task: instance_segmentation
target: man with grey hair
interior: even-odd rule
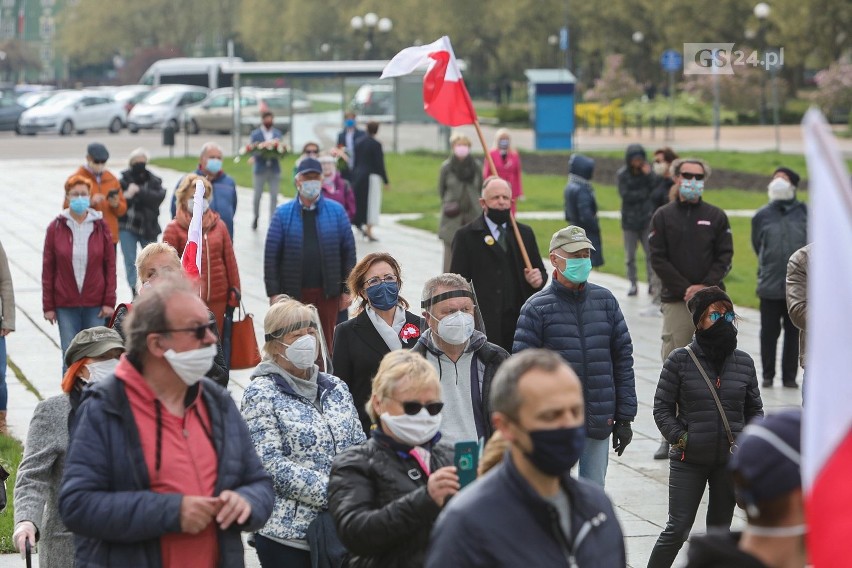
[[[479,315],[470,284],[458,274],[445,273],[428,280],[424,286],[421,305],[427,327],[412,350],[424,356],[437,370],[443,386],[442,399],[444,403],[443,418],[441,430],[444,439],[452,443],[459,441],[472,441],[490,437],[493,429],[490,419],[491,412],[489,398],[491,383],[501,363],[508,357],[508,353],[499,346],[489,342],[484,334],[475,328]]]
[[[611,503],[601,488],[583,480],[571,478],[570,470],[580,457],[585,441],[583,388],[576,375],[558,354],[545,349],[531,349],[507,359],[494,378],[490,396],[495,427],[509,444],[509,452],[501,464],[449,502],[434,528],[426,568],[456,566],[491,568],[529,566],[626,566],[626,556],[623,534]]]
[[[215,324],[209,321],[206,306],[185,280],[166,276],[139,298],[125,325],[127,351],[112,375],[91,385],[77,415],[59,496],[59,509],[63,522],[76,536],[76,564],[82,566],[243,566],[244,553],[240,532],[259,530],[270,516],[274,501],[273,484],[256,454],[246,426],[229,394],[204,376],[215,355]]]
[[[204,176],[211,182],[213,189],[209,207],[219,214],[227,228],[232,241],[234,232],[233,221],[237,207],[237,200],[236,183],[234,179],[223,171],[223,150],[217,143],[207,142],[202,147],[199,160],[199,165],[194,173]],[[171,213],[173,219],[176,215],[176,201],[173,193],[171,205]],[[182,178],[176,184],[175,188],[179,187]]]
[[[160,206],[165,197],[166,191],[162,184],[162,180],[147,169],[149,154],[144,148],[137,148],[129,154],[129,167],[121,173],[120,183],[127,203],[127,213],[118,219],[119,229],[119,240],[123,254],[127,278],[134,298],[136,294],[137,274],[135,262],[138,249],[144,249],[147,245],[157,241],[158,235],[162,232],[159,223]]]

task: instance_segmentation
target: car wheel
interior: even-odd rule
[[[132,126],[128,126],[128,131],[132,134],[137,134],[139,131],[138,127]]]
[[[194,118],[190,120],[189,127],[188,126],[189,133],[194,135],[199,134],[201,130],[196,120]]]
[[[109,125],[109,132],[113,134],[120,132],[122,125],[122,121],[118,116],[112,119]]]
[[[62,124],[60,129],[59,134],[64,136],[66,135],[70,135],[74,130],[73,122],[67,118]]]

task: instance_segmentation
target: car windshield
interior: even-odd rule
[[[141,101],[142,103],[152,105],[165,105],[173,103],[176,98],[180,97],[182,93],[180,92],[169,89],[170,90],[161,90],[152,92]]]
[[[60,93],[41,102],[37,106],[44,108],[61,108],[74,103],[80,99],[80,93]]]
[[[29,108],[37,104],[54,95],[50,93],[27,93],[23,94],[18,97],[16,102],[20,105],[26,108]]]

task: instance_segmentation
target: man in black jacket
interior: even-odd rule
[[[686,304],[697,291],[709,286],[718,286],[724,290],[723,279],[730,270],[733,253],[733,243],[729,221],[724,211],[703,201],[704,182],[711,172],[703,160],[688,158],[674,161],[671,169],[678,199],[658,209],[652,218],[650,235],[651,263],[662,284],[661,296],[663,317],[661,358],[664,362],[673,350],[689,344],[696,329]],[[655,459],[666,459],[669,447],[664,440],[655,455]]]
[[[648,229],[653,209],[651,197],[653,191],[659,183],[659,178],[652,170],[643,147],[639,144],[630,144],[627,149],[625,155],[626,164],[617,171],[616,178],[619,194],[622,200],[621,217],[628,279],[630,283],[629,296],[635,296],[638,292],[637,283],[636,252],[637,246],[640,242],[646,257],[646,268],[649,285],[652,280],[652,268],[649,257]]]
[[[530,270],[525,268],[511,224],[511,189],[507,181],[493,175],[484,181],[479,202],[483,210],[483,215],[460,229],[454,236],[450,272],[459,274],[472,282],[478,298],[488,340],[510,351],[520,310],[526,300],[534,293],[542,288],[547,277],[533,231],[529,226],[518,223],[518,229],[533,266]]]
[[[585,440],[582,386],[576,375],[558,354],[548,350],[531,349],[507,359],[496,375],[491,394],[494,425],[509,443],[509,451],[501,464],[450,501],[433,530],[426,568],[453,566],[493,568],[528,566],[566,567],[573,566],[626,566],[626,559],[623,535],[611,503],[601,488],[570,476],[570,469],[578,461]]]

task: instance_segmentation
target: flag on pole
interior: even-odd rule
[[[424,110],[440,123],[449,126],[473,125],[477,120],[471,99],[460,72],[449,38],[445,36],[428,45],[409,47],[398,53],[388,64],[381,75],[382,79],[410,74],[420,67],[428,65],[423,87]]]
[[[809,252],[807,326],[807,371],[803,429],[803,477],[808,527],[808,553],[811,564],[817,568],[844,564],[852,555],[852,484],[849,479],[852,468],[852,412],[848,406],[852,396],[852,351],[849,347],[849,323],[852,319],[852,295],[848,292],[852,277],[852,181],[838,146],[822,113],[812,108],[804,116],[803,129],[810,187],[809,236],[814,244]]]
[[[204,202],[205,186],[201,180],[197,180],[196,183],[193,201],[193,215],[188,230],[188,240],[181,259],[182,268],[187,276],[194,280],[200,278],[201,274],[202,258],[202,219],[204,211]]]

